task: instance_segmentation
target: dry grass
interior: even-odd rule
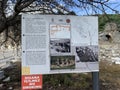
[[[106,88],[101,90],[120,90],[120,65],[110,64],[108,62],[102,61],[100,63],[100,77],[101,83],[100,81],[101,87],[102,87]]]
[[[65,74],[49,75],[44,75],[43,78],[43,90],[92,90],[92,80],[91,73],[87,73],[89,74]],[[107,62],[103,61],[101,61],[100,64],[100,90],[120,90],[120,65],[118,65],[112,64],[112,65]],[[3,83],[6,85],[5,88],[11,86],[15,89],[18,90],[20,90],[21,84],[20,86],[21,80],[21,72],[20,74],[21,70],[20,71],[21,67],[21,66],[20,62],[16,62],[13,68],[10,69],[10,68],[7,69],[5,74],[7,75],[5,76],[9,76],[11,77],[11,81],[7,83]],[[7,90],[8,89],[4,89],[2,90]],[[0,88],[0,89],[1,90],[3,89]]]

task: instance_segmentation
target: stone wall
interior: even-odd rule
[[[114,23],[107,23],[105,26],[105,30],[103,32],[99,32],[99,49],[100,47],[99,51],[100,49],[99,54],[99,59],[102,60],[106,60],[112,62],[118,62],[119,61],[120,63],[120,33],[117,28],[117,25]],[[111,39],[107,39],[109,38],[105,35],[109,35]]]

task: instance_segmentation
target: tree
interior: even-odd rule
[[[103,12],[105,15],[106,13],[106,9],[112,10],[113,12],[117,12],[119,11],[115,10],[109,6],[109,0],[0,0],[0,33],[3,33],[4,31],[5,39],[2,43],[7,41],[9,37],[13,42],[18,43],[20,40],[20,36],[21,30],[20,25],[21,21],[20,17],[21,13],[32,13],[47,14],[64,15],[76,15],[75,11],[74,7],[75,8],[80,11],[85,11],[88,15],[91,10],[93,14],[97,14]]]

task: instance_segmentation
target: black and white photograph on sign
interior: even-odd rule
[[[51,56],[51,58],[50,65],[51,63],[50,68],[51,70],[55,70],[68,69],[75,69],[75,56]]]
[[[76,53],[75,51],[76,55],[75,53],[76,58],[76,62],[97,62],[98,60],[98,46],[78,46],[76,48],[75,46]]]
[[[51,24],[50,27],[50,38],[70,38],[70,25],[68,24]]]
[[[53,39],[51,40],[50,41],[50,52],[51,54],[55,54],[58,53],[56,54],[66,53],[70,53],[71,51],[70,39]]]

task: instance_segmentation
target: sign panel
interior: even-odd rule
[[[22,17],[22,69],[23,75],[34,74],[45,74],[64,73],[73,73],[92,72],[97,71],[99,70],[98,59],[98,18],[95,16],[64,16],[58,15],[60,16],[54,15],[33,15],[23,14]],[[27,69],[27,73],[23,72]]]
[[[40,89],[38,90],[42,89],[42,75],[22,75],[22,90],[27,90],[36,89],[34,90],[38,89],[36,90]]]

